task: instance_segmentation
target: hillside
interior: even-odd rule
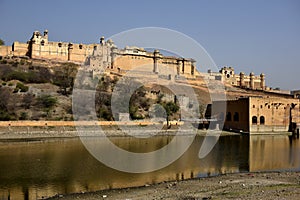
[[[13,58],[9,59],[4,59],[0,60],[0,121],[15,120],[61,120],[68,121],[73,120],[72,113],[72,93],[73,81],[79,67],[79,64],[58,62],[47,60],[36,60],[25,58]],[[157,84],[149,84],[138,89],[132,96],[130,102],[130,114],[132,119],[145,119],[149,118],[149,108],[154,104],[161,104],[167,111],[170,119],[179,119],[179,105],[170,98],[173,92],[166,88]],[[97,115],[100,120],[114,120],[111,112],[110,103],[111,95],[114,87],[120,77],[111,74],[104,76],[98,80],[98,84],[96,92],[96,108]],[[210,96],[205,81],[189,81],[188,83],[184,81],[176,83],[179,89],[178,91],[184,93],[185,88],[192,86],[198,99],[201,108],[201,112],[204,112],[207,104],[211,102]],[[226,85],[226,94],[228,99],[234,99],[241,96],[270,96],[270,94],[266,94],[260,91],[245,90]],[[159,91],[159,94],[153,95],[153,91]],[[212,84],[219,85],[218,81]]]

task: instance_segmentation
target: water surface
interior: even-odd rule
[[[0,199],[8,199],[8,195],[13,199],[37,199],[52,196],[56,194],[64,194],[68,193],[92,191],[105,189],[138,186],[173,180],[180,180],[190,178],[210,176],[226,173],[247,172],[257,171],[300,170],[300,144],[299,139],[293,139],[287,136],[247,136],[236,135],[232,136],[222,136],[212,151],[205,158],[200,160],[198,157],[199,150],[203,141],[204,137],[198,135],[188,150],[175,162],[163,169],[148,173],[139,174],[122,172],[109,168],[90,155],[79,139],[66,139],[38,142],[6,142],[0,144]],[[146,139],[142,139],[119,137],[110,138],[113,142],[122,148],[135,152],[149,152],[167,145],[174,138],[167,136],[159,136]],[[90,137],[91,142],[98,142],[94,138]]]

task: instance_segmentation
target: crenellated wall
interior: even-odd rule
[[[265,75],[263,74],[258,75],[260,76],[255,76],[253,72],[252,72],[248,75],[244,75],[246,74],[242,72],[239,74],[235,74],[234,68],[230,67],[223,67],[222,69],[221,67],[220,73],[223,81],[234,86],[237,86],[243,88],[248,88],[253,89],[264,90],[266,89],[265,80]]]
[[[102,36],[99,43],[89,44],[79,44],[68,42],[54,42],[48,40],[48,30],[45,30],[43,34],[38,31],[34,31],[32,36],[27,43],[23,43],[16,41],[13,43],[12,47],[4,46],[0,47],[0,56],[27,56],[36,59],[50,59],[64,62],[68,61],[81,63],[85,63],[92,70],[100,73],[107,69],[113,70],[117,72],[125,72],[137,67],[148,66],[150,71],[157,74],[172,74],[180,76],[184,76],[193,78],[199,73],[196,71],[195,60],[189,58],[185,58],[170,56],[165,56],[160,53],[159,50],[154,50],[153,52],[147,51],[139,47],[126,47],[123,49],[118,49],[114,44],[112,40],[105,41]]]

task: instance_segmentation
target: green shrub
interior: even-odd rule
[[[6,82],[2,82],[2,84],[4,87],[7,83]]]
[[[27,120],[28,118],[28,116],[26,112],[22,112],[20,115],[19,120]]]
[[[8,81],[11,80],[18,80],[23,82],[27,82],[25,81],[27,80],[26,73],[16,71],[12,71],[4,75],[3,76],[4,80]]]
[[[57,101],[57,98],[54,97],[50,95],[43,95],[37,98],[38,105],[39,104],[43,109],[46,113],[45,117],[50,117],[52,108],[56,105]]]
[[[26,61],[25,63],[25,60],[21,59],[20,64],[21,65],[25,65]]]
[[[16,88],[21,90],[19,91],[22,92],[27,92],[29,88],[30,87],[26,86],[23,84],[19,82],[16,84]]]
[[[0,111],[0,121],[8,121],[12,119],[8,112],[1,110]]]
[[[8,83],[8,86],[13,86],[13,83]]]
[[[1,39],[0,40],[0,46],[5,45],[5,41]]]
[[[37,98],[39,99],[37,99],[40,104],[41,105],[46,108],[50,108],[50,109],[55,106],[55,105],[57,102],[57,98],[54,97],[50,95],[43,95],[39,97]]]
[[[7,64],[7,60],[3,59],[3,61],[2,59],[0,63],[3,64]]]

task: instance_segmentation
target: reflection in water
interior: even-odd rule
[[[262,171],[289,170],[293,170],[300,171],[300,144],[299,139],[295,139],[290,136],[275,136],[270,135],[266,136],[250,136],[250,144],[249,157],[250,171]]]
[[[224,173],[267,170],[279,170],[290,169],[299,170],[300,164],[300,145],[299,140],[289,139],[288,136],[251,136],[249,141],[249,136],[239,136],[237,135],[220,137],[219,141],[212,151],[205,158],[200,160],[198,157],[199,150],[203,141],[204,137],[197,136],[187,152],[175,162],[163,169],[154,172],[141,174],[124,173],[110,168],[104,165],[91,156],[82,144],[79,139],[73,139],[43,142],[17,143],[1,143],[0,148],[0,199],[6,199],[10,193],[11,199],[35,199],[52,196],[58,193],[69,193],[114,188],[137,186],[165,181],[178,180],[203,176],[209,176]],[[158,136],[147,139],[123,138],[114,137],[110,140],[120,147],[135,152],[147,152],[161,148],[166,145],[174,138],[165,136]],[[96,142],[95,138],[90,138],[91,142]]]

